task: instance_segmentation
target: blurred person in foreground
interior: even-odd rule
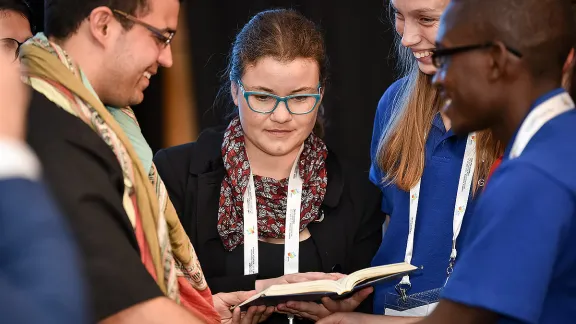
[[[33,28],[31,23],[32,19],[32,13],[28,3],[23,0],[0,0],[0,51],[4,54],[6,54],[14,60],[17,58],[20,45],[32,36],[32,32]]]
[[[14,63],[14,53],[0,52],[0,123],[0,256],[0,314],[3,323],[31,324],[35,323],[58,324],[64,323],[77,324],[86,323],[86,311],[83,284],[72,239],[65,224],[41,180],[41,168],[35,155],[25,142],[25,119],[29,98],[29,94],[24,84],[19,81],[18,65]]]

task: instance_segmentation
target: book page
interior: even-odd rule
[[[346,277],[339,280],[345,291],[350,291],[359,283],[366,280],[382,277],[416,269],[417,267],[407,263],[402,262],[402,263],[391,264],[387,265],[379,266],[359,270],[351,274]]]

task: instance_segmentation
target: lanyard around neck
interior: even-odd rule
[[[288,188],[285,225],[285,233],[284,274],[298,273],[299,269],[299,244],[301,199],[303,183],[299,173],[298,164],[303,145],[292,167],[288,183]],[[244,227],[244,275],[258,274],[259,255],[258,254],[258,222],[256,197],[253,176],[250,172],[249,182],[244,195],[243,207]]]
[[[515,139],[508,158],[513,159],[521,155],[524,149],[535,134],[539,131],[541,127],[552,119],[565,112],[571,109],[574,109],[574,103],[570,95],[565,92],[562,92],[539,105],[530,112],[522,124]]]
[[[468,136],[462,165],[459,180],[453,216],[453,230],[452,249],[450,257],[450,268],[457,256],[456,242],[460,232],[469,197],[473,177],[473,173],[476,159],[476,134],[471,132]],[[405,262],[410,264],[413,254],[415,228],[420,195],[420,191],[421,179],[410,191],[409,212],[409,229],[405,257]],[[404,285],[411,286],[409,276],[404,276],[399,285]]]

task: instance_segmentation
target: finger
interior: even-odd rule
[[[356,293],[350,297],[344,300],[333,300],[329,297],[325,297],[322,299],[322,303],[328,311],[333,312],[351,312],[357,308],[373,291],[373,287],[368,287]]]
[[[259,305],[255,311],[251,324],[255,324],[259,323],[263,313],[266,311],[266,307],[265,305],[261,305],[260,307]]]
[[[283,314],[290,315],[288,314],[296,315],[297,313],[297,311],[293,309],[289,308],[284,304],[282,305],[278,305],[277,308],[277,312]]]
[[[335,280],[337,280],[347,277],[347,275],[340,273],[331,273],[329,274],[337,279]]]
[[[286,304],[287,308],[298,312],[304,314],[308,314],[304,317],[310,318],[313,317],[317,319],[325,317],[331,314],[323,305],[311,302],[303,302],[291,301]]]
[[[260,323],[265,321],[274,313],[275,309],[275,307],[271,306],[269,307],[267,307],[266,311],[265,311],[260,320]]]
[[[240,324],[241,320],[241,312],[239,307],[235,308],[232,314],[232,324]]]
[[[256,306],[251,306],[253,307],[249,307],[245,315],[242,317],[241,322],[243,324],[251,324],[256,312],[257,308]]]
[[[332,275],[334,274],[319,272],[306,272],[308,273],[303,273],[295,275],[298,277],[307,279],[308,281],[313,280],[319,280],[332,279],[336,277]]]

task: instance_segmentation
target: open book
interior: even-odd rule
[[[324,297],[330,297],[334,299],[344,299],[364,288],[378,284],[382,282],[403,276],[412,272],[420,268],[407,263],[392,264],[367,268],[357,271],[339,280],[320,280],[278,285],[274,285],[253,296],[237,306],[244,310],[251,306],[263,305],[274,306],[289,301],[317,301]]]

